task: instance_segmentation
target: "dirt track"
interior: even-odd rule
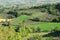
[[[11,21],[13,19],[0,19],[0,22]]]

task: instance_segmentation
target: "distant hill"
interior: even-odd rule
[[[58,0],[0,0],[0,5],[7,6],[14,6],[19,5],[21,7],[25,6],[23,7],[28,6],[37,6],[42,4],[55,3],[59,3],[60,1],[60,0],[56,1]]]

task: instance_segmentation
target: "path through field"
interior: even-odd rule
[[[14,19],[0,19],[0,22],[10,21]]]

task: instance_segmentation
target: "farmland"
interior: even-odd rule
[[[8,8],[4,8],[0,10],[1,11],[0,14],[0,22],[1,20],[0,25],[0,40],[60,40],[60,5],[59,7],[60,3],[56,4],[49,4],[40,6],[36,6],[32,7],[25,9],[27,8],[19,9],[19,6],[15,8],[13,6],[12,8],[14,9]],[[5,11],[5,9],[6,9],[6,10]]]

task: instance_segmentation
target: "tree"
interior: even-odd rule
[[[6,21],[7,22],[2,22],[2,25],[5,26],[9,26],[10,24],[10,22]]]
[[[18,17],[18,13],[15,11],[8,11],[7,14],[10,14],[16,17]]]
[[[53,37],[50,37],[45,40],[53,40]]]
[[[33,21],[38,22],[40,21],[39,18],[34,18],[29,20]]]
[[[55,5],[55,8],[60,11],[60,3],[59,3]]]
[[[52,22],[60,22],[60,17],[56,17],[58,18],[53,19]]]
[[[14,16],[12,15],[8,15],[7,18],[10,19],[14,18]]]
[[[22,38],[25,37],[30,33],[32,33],[32,30],[29,26],[28,27],[26,23],[22,23],[20,29],[19,27],[19,32],[18,32],[21,36]]]

